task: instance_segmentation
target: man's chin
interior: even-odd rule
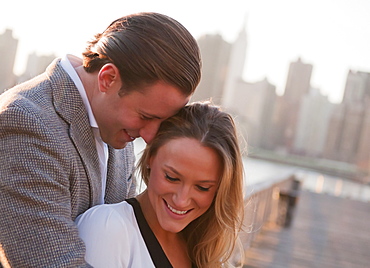
[[[126,142],[124,143],[120,146],[117,148],[114,149],[122,149],[126,147],[128,143],[129,142]]]
[[[108,143],[109,145],[115,149],[122,149],[126,147],[128,143],[129,142],[117,142],[113,143]]]

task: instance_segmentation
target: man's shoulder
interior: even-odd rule
[[[63,76],[62,69],[58,67],[58,60],[54,60],[49,66],[46,71],[5,91],[4,93],[0,95],[0,109],[4,107],[8,107],[16,103],[30,103],[45,102],[45,99],[51,99],[51,91],[52,86],[53,82],[51,77],[55,76],[58,77]]]

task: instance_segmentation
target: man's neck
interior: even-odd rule
[[[90,103],[93,95],[96,90],[98,90],[97,77],[97,72],[93,73],[90,73],[86,72],[81,62],[79,65],[78,62],[73,62],[71,61],[72,66],[73,66],[77,73],[85,89],[86,94],[88,99]]]

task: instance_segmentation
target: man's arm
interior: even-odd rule
[[[13,108],[0,112],[0,234],[0,250],[3,254],[1,262],[5,265],[9,263],[11,267],[91,267],[84,261],[85,249],[83,241],[79,238],[77,229],[72,219],[71,190],[73,181],[72,162],[68,157],[69,152],[59,153],[63,150],[59,133],[56,132],[62,129],[51,129],[35,115],[30,111],[24,111],[18,108]]]

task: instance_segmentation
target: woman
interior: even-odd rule
[[[80,235],[87,246],[86,261],[96,267],[220,267],[227,263],[233,250],[242,223],[243,205],[243,172],[241,156],[234,121],[230,115],[209,104],[194,103],[185,107],[177,114],[162,123],[156,137],[145,149],[142,157],[139,162],[139,169],[143,179],[147,186],[146,190],[134,199],[130,199],[121,203],[93,207],[77,219]]]

